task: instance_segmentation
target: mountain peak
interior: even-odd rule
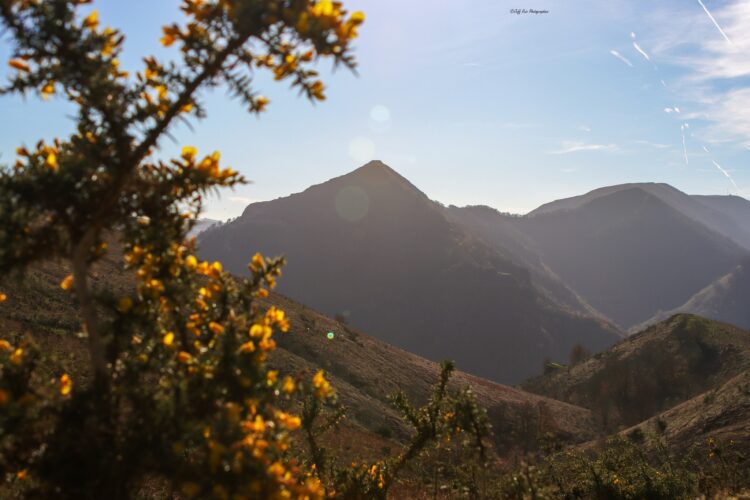
[[[407,179],[385,163],[379,160],[372,160],[356,169],[348,173],[330,180],[322,185],[331,183],[338,184],[346,184],[358,186],[365,189],[370,188],[375,188],[398,189],[418,195],[422,198],[428,199],[427,196]]]

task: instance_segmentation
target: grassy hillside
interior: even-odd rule
[[[750,332],[730,325],[690,315],[677,315],[626,339],[610,349],[574,366],[563,368],[525,382],[521,387],[526,390],[589,408],[603,427],[612,430],[638,423],[728,381],[750,367]]]
[[[389,345],[278,294],[272,294],[261,306],[277,305],[288,313],[291,326],[290,332],[279,337],[279,347],[270,361],[287,372],[311,372],[322,367],[329,373],[350,419],[341,432],[331,437],[342,459],[380,454],[383,448],[396,449],[408,431],[388,400],[389,395],[401,388],[417,403],[426,400],[440,370],[437,364]],[[74,334],[78,328],[74,300],[59,288],[58,283],[67,273],[62,265],[48,263],[31,270],[24,276],[8,276],[0,282],[0,288],[10,296],[0,307],[0,330],[3,338],[13,340],[20,332],[28,333],[48,351],[54,353],[76,379],[87,379],[85,340]],[[593,437],[591,413],[585,409],[498,384],[458,371],[453,379],[453,387],[471,386],[481,406],[487,408],[495,433],[494,437],[499,453],[536,449],[544,433],[551,433],[566,442],[579,442]],[[128,278],[121,273],[115,259],[107,258],[97,268],[93,277],[94,287],[100,290],[124,290],[130,287]]]
[[[727,381],[705,392],[624,431],[625,435],[632,436],[639,433],[649,440],[660,439],[672,447],[685,448],[711,439],[718,443],[733,443],[738,450],[750,450],[750,370],[746,370]]]

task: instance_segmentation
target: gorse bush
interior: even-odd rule
[[[262,310],[256,303],[277,281],[284,261],[255,254],[249,262],[250,278],[239,280],[224,272],[220,263],[199,260],[186,234],[200,213],[202,197],[208,191],[245,182],[241,175],[221,163],[220,153],[202,154],[187,145],[179,158],[164,161],[156,156],[160,140],[177,121],[205,117],[199,91],[224,86],[254,114],[263,111],[269,100],[253,91],[252,75],[265,68],[278,80],[288,80],[311,100],[324,100],[324,87],[312,65],[323,57],[349,68],[355,67],[350,46],[365,15],[345,11],[340,3],[326,0],[184,0],[185,23],[165,26],[161,44],[178,48],[176,62],[164,63],[146,56],[143,69],[131,76],[118,65],[124,35],[100,24],[96,10],[78,12],[86,0],[0,0],[0,15],[13,44],[11,81],[2,92],[65,98],[77,106],[76,131],[70,138],[18,148],[15,165],[0,169],[0,273],[20,272],[45,259],[60,259],[73,271],[59,285],[73,296],[80,314],[80,333],[88,345],[88,363],[71,371],[23,335],[0,341],[0,464],[7,494],[51,498],[131,498],[147,484],[165,496],[208,498],[317,498],[343,490],[350,496],[384,496],[404,464],[443,437],[469,430],[480,440],[488,429],[469,392],[447,395],[446,384],[451,368],[446,366],[434,396],[425,408],[414,410],[401,395],[397,401],[416,430],[413,442],[399,458],[345,471],[334,470],[317,438],[338,416],[320,425],[319,417],[336,396],[324,372],[297,379],[268,368],[268,355],[276,348],[274,334],[290,328],[285,312],[273,307]],[[125,294],[91,287],[91,268],[109,252],[124,259],[123,268],[133,276],[133,287]]]

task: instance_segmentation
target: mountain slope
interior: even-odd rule
[[[543,261],[534,249],[534,245],[529,236],[523,233],[518,226],[518,216],[503,214],[494,209],[484,206],[475,206],[461,207],[451,206],[446,209],[446,213],[450,219],[472,234],[482,239],[511,261],[529,270],[533,284],[541,290],[553,301],[563,307],[585,314],[596,316],[602,315],[560,279]]]
[[[660,310],[669,310],[682,304],[698,291],[735,267],[746,252],[733,242],[694,220],[642,187],[636,186],[625,189],[604,188],[602,192],[556,203],[565,208],[552,210],[548,207],[517,220],[518,227],[532,240],[543,261],[571,288],[597,309],[625,328],[643,322]]]
[[[460,368],[499,382],[516,382],[539,371],[544,358],[565,359],[572,345],[579,343],[598,351],[617,340],[619,333],[604,322],[561,310],[534,287],[528,271],[448,219],[442,206],[430,200],[405,179],[380,162],[372,162],[351,173],[310,188],[298,194],[268,202],[251,204],[239,219],[204,232],[199,239],[201,256],[222,261],[231,272],[244,273],[251,254],[257,250],[269,255],[286,254],[289,263],[279,292],[328,314],[340,314],[355,325],[385,341],[434,360],[454,359]]]
[[[606,429],[616,429],[623,425],[633,425],[722,384],[750,368],[750,332],[730,325],[690,315],[678,315],[632,336],[606,351],[578,364],[527,381],[520,386],[526,390],[589,408]]]
[[[416,402],[425,402],[440,370],[437,364],[398,349],[282,296],[274,293],[260,305],[263,309],[272,305],[283,308],[290,320],[290,332],[277,337],[279,346],[269,361],[285,372],[310,374],[321,368],[327,371],[343,404],[348,408],[349,422],[342,430],[345,439],[338,442],[337,456],[362,458],[369,445],[375,455],[381,455],[381,447],[401,443],[407,430],[398,413],[389,403],[388,396],[401,388]],[[43,348],[64,363],[77,381],[86,379],[87,353],[85,340],[74,334],[79,328],[74,301],[70,294],[61,290],[57,283],[69,272],[57,263],[49,262],[31,269],[24,277],[3,277],[0,281],[3,291],[8,294],[7,302],[0,304],[0,330],[3,338],[15,342],[17,333],[30,334]],[[450,382],[453,388],[471,386],[480,404],[487,409],[493,428],[500,430],[495,437],[498,451],[502,453],[521,444],[532,449],[539,444],[538,439],[547,431],[566,441],[579,442],[593,437],[591,413],[585,409],[498,384],[458,371]],[[92,287],[123,293],[132,288],[132,281],[122,271],[118,259],[108,257],[94,267]],[[528,420],[531,414],[536,427],[530,428]],[[334,333],[334,339],[328,340],[328,332]],[[358,444],[351,450],[352,438]]]
[[[750,201],[734,196],[694,196],[688,195],[667,184],[659,183],[632,183],[605,187],[597,189],[583,195],[548,203],[527,214],[532,217],[536,215],[576,209],[595,199],[611,195],[620,191],[639,189],[656,197],[674,209],[688,217],[738,244],[746,249],[750,249]]]
[[[750,259],[747,259],[728,274],[718,279],[700,291],[692,297],[686,303],[671,311],[659,313],[650,320],[642,325],[644,327],[677,313],[690,313],[733,324],[743,328],[750,329]]]
[[[644,436],[662,438],[670,447],[686,449],[694,444],[703,443],[712,437],[717,443],[734,443],[733,449],[742,451],[750,449],[750,370],[746,370],[721,384],[623,432],[631,435],[635,429],[640,429]]]
[[[694,195],[691,197],[714,210],[723,214],[730,219],[746,234],[750,234],[750,200],[739,196],[729,195]],[[750,249],[749,245],[744,246]]]

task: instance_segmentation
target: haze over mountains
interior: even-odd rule
[[[336,314],[381,339],[434,360],[453,358],[461,369],[501,382],[516,382],[540,372],[545,358],[566,362],[572,345],[579,344],[599,352],[619,339],[623,331],[689,303],[695,295],[738,268],[750,251],[750,224],[743,216],[750,211],[750,201],[735,197],[693,197],[664,184],[631,184],[600,189],[579,197],[550,203],[523,217],[505,215],[487,207],[446,207],[433,201],[389,167],[376,160],[348,174],[284,198],[249,205],[239,219],[212,227],[200,235],[201,256],[221,260],[230,271],[244,274],[251,254],[258,250],[269,255],[285,254],[289,262],[279,288],[283,294],[328,314]],[[722,297],[733,295],[740,311],[750,309],[750,300],[740,286],[726,288]]]

